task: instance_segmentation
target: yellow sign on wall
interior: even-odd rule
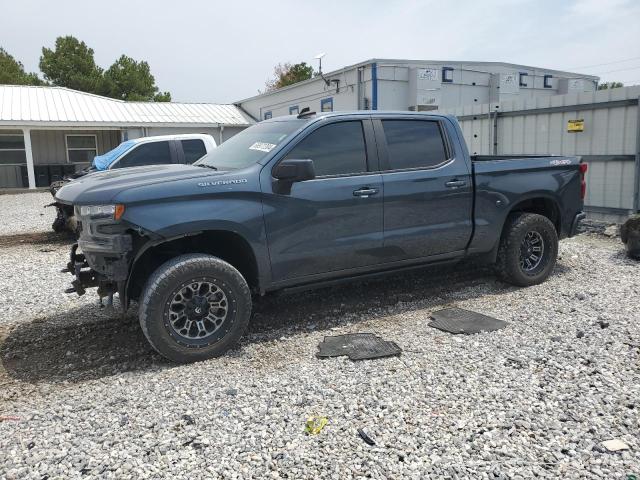
[[[575,120],[568,120],[567,125],[567,132],[571,133],[582,132],[584,131],[584,120],[582,119],[577,119]]]

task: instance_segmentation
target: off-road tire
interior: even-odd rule
[[[496,263],[496,272],[499,278],[508,283],[524,287],[538,284],[544,282],[549,276],[555,267],[558,251],[558,235],[553,223],[546,217],[538,214],[528,213],[519,213],[508,216],[501,238]],[[544,249],[540,266],[533,271],[527,272],[520,263],[521,257],[521,246],[525,237],[530,232],[534,232],[544,240]]]
[[[144,334],[151,345],[158,353],[175,362],[185,363],[203,360],[222,355],[234,345],[243,334],[249,322],[252,305],[250,290],[246,281],[237,269],[228,263],[214,256],[202,254],[186,254],[167,261],[156,270],[147,281],[142,294],[139,309],[139,321]],[[195,346],[179,336],[170,323],[168,306],[177,288],[192,281],[206,279],[214,282],[224,293],[228,302],[228,311],[220,328],[220,337],[205,344]]]

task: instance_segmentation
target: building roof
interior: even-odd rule
[[[525,70],[535,70],[560,76],[567,78],[583,78],[598,82],[600,77],[587,74],[583,74],[540,67],[529,66],[518,64],[502,62],[485,61],[422,60],[400,59],[387,59],[373,58],[329,72],[323,72],[324,77],[327,78],[344,73],[344,72],[375,63],[379,66],[399,66],[403,65],[420,66],[439,65],[465,67],[463,66],[474,67],[478,71],[483,67],[503,67]],[[299,87],[299,86],[322,80],[320,76],[315,76],[309,79],[274,90],[262,93],[234,102],[237,105],[257,98],[264,97]]]
[[[247,126],[254,122],[238,107],[234,105],[198,103],[150,102],[127,102],[60,87],[22,86],[0,85],[0,126],[25,126],[42,125],[64,127],[70,126],[85,127],[177,126],[196,126],[200,127],[225,126]]]

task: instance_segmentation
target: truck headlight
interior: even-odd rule
[[[123,215],[125,210],[125,206],[121,204],[117,204],[113,205],[94,205],[80,206],[80,217],[87,217],[95,219],[104,218],[111,218],[115,220],[119,220]]]

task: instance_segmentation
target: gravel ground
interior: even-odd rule
[[[69,239],[44,233],[31,235],[28,244],[13,237],[0,237],[0,262],[5,274],[0,281],[0,406],[0,477],[9,479],[76,478],[509,478],[621,478],[640,473],[640,264],[625,258],[620,241],[590,234],[561,242],[559,265],[548,283],[521,290],[499,282],[487,270],[454,268],[435,270],[289,296],[269,296],[260,301],[245,339],[225,357],[187,366],[174,366],[152,352],[144,340],[133,311],[125,316],[98,306],[93,294],[80,297],[61,294],[70,279],[57,271],[65,261]],[[314,356],[324,336],[353,332],[373,332],[403,347],[402,357],[356,362],[343,357],[321,360]],[[453,305],[496,316],[510,323],[504,331],[457,337],[428,327],[430,312]],[[304,434],[304,423],[311,414],[329,418],[327,426],[315,437]],[[601,443],[615,438],[624,441],[630,450],[611,454]],[[362,427],[377,443],[369,447],[356,433]]]
[[[2,219],[0,223],[0,235],[6,236],[30,232],[39,232],[49,230],[56,215],[54,207],[43,208],[54,200],[48,191],[46,192],[41,192],[21,194],[6,194],[0,195],[0,204],[3,208],[2,215]]]

